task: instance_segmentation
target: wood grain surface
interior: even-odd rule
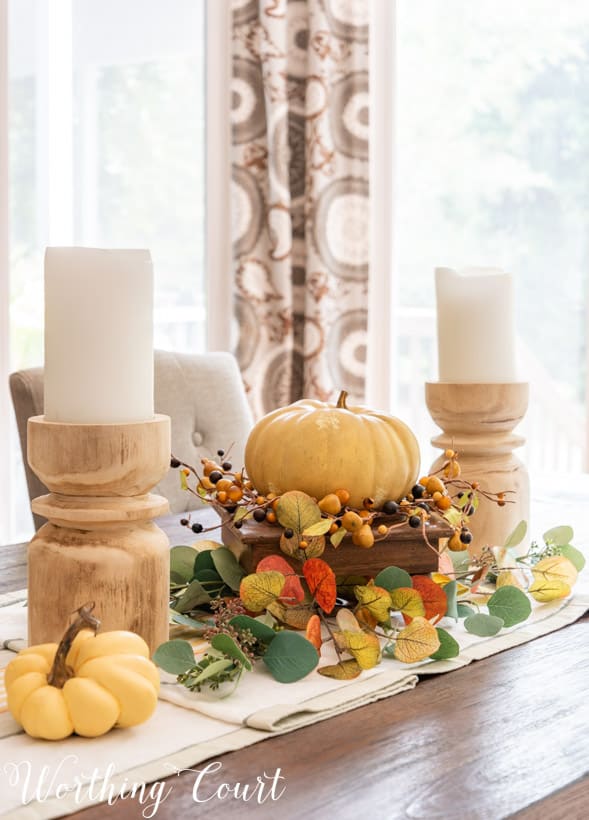
[[[166,780],[173,790],[158,811],[157,818],[205,817],[209,820],[250,817],[256,820],[333,817],[342,820],[365,817],[375,820],[451,820],[500,820],[511,816],[527,820],[582,820],[589,816],[589,617],[569,627],[446,675],[423,679],[415,690],[218,758],[223,768],[204,777],[198,796],[210,801],[198,804],[192,797],[197,774],[189,771]],[[279,766],[287,789],[277,803],[215,798],[214,792],[221,783],[255,783],[257,775],[273,774]],[[2,547],[0,592],[21,588],[26,584],[25,547]],[[142,806],[125,799],[110,807],[101,805],[71,815],[82,820],[142,818]],[[169,533],[172,543],[192,543],[197,537],[179,525],[177,515],[157,522]],[[208,511],[196,515],[207,526],[214,525],[214,514]]]

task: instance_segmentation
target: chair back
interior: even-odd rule
[[[197,355],[156,350],[154,362],[154,392],[155,412],[171,416],[172,451],[177,458],[198,468],[202,457],[214,457],[218,449],[230,450],[230,459],[236,469],[242,468],[245,443],[253,422],[237,362],[231,354],[220,352]],[[43,368],[33,368],[13,373],[10,377],[10,387],[21,445],[30,499],[49,492],[29,467],[27,460],[27,421],[30,416],[43,415]],[[181,489],[177,471],[171,470],[153,491],[167,497],[173,514],[196,508],[200,504],[192,494]],[[40,516],[34,516],[36,529],[45,521]]]

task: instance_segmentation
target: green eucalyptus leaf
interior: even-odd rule
[[[569,545],[574,537],[573,529],[569,526],[565,525],[552,528],[545,532],[543,536],[544,541],[558,546],[562,546]]]
[[[581,551],[569,544],[560,547],[560,554],[567,558],[572,562],[578,572],[581,572],[587,562]]]
[[[451,634],[440,627],[436,627],[440,644],[439,648],[429,657],[435,660],[443,660],[458,657],[460,650],[459,644]]]
[[[465,572],[469,569],[471,557],[468,550],[464,550],[462,551],[449,551],[450,556],[454,570],[457,573]]]
[[[263,657],[264,662],[275,679],[283,683],[291,683],[302,679],[318,665],[319,657],[316,649],[307,639],[297,632],[283,631],[277,634]]]
[[[195,686],[201,683],[207,679],[215,676],[234,666],[234,661],[230,659],[224,658],[225,659],[220,659],[211,663],[195,678],[191,680],[191,686]]]
[[[476,609],[472,607],[465,603],[460,603],[460,601],[457,605],[457,614],[459,619],[466,618],[471,615],[476,614]]]
[[[168,673],[175,675],[179,675],[187,671],[196,665],[193,649],[190,643],[184,640],[175,639],[166,642],[160,645],[154,652],[153,659],[154,663]]]
[[[177,584],[190,582],[194,574],[194,567],[197,551],[193,548],[189,546],[175,546],[170,551],[170,576],[172,581]]]
[[[239,630],[249,630],[257,640],[266,644],[270,644],[277,634],[270,626],[258,619],[245,615],[237,615],[230,620],[230,625]]]
[[[467,617],[464,622],[464,626],[469,633],[482,637],[488,637],[496,635],[502,629],[504,625],[502,618],[495,616],[482,613],[477,613]]]
[[[171,569],[170,576],[170,585],[173,587],[180,587],[185,585],[190,579],[185,578],[184,576],[177,572]]]
[[[507,548],[511,548],[517,546],[522,543],[522,542],[526,536],[528,527],[526,521],[522,519],[517,525],[505,542],[504,546]]]
[[[445,615],[456,620],[458,619],[457,598],[457,580],[453,580],[444,585],[443,590],[446,596],[447,602],[447,607]]]
[[[511,627],[525,620],[530,616],[532,608],[529,597],[521,590],[513,586],[503,586],[496,590],[487,603],[488,610],[490,615],[498,617],[502,619],[505,627]]]
[[[389,566],[379,572],[375,579],[375,585],[383,588],[390,592],[400,587],[407,588],[412,588],[412,580],[410,575],[404,570],[395,566]]]
[[[215,569],[201,568],[195,575],[195,580],[198,580],[203,586],[212,584],[215,585],[219,585],[224,583]]]
[[[212,561],[217,572],[227,586],[231,588],[234,592],[238,592],[241,580],[247,574],[241,566],[232,551],[224,546],[212,551]]]
[[[203,587],[198,580],[194,579],[188,586],[174,604],[173,609],[181,613],[187,612],[199,606],[210,603],[211,599],[210,595]]]
[[[170,620],[175,624],[187,627],[195,631],[200,634],[209,629],[213,622],[208,623],[202,622],[174,610],[170,610]]]
[[[251,671],[252,667],[251,661],[244,653],[233,638],[229,635],[222,633],[213,636],[210,642],[212,647],[232,659],[239,662],[246,670]]]
[[[213,561],[212,554],[214,550],[199,550],[194,561],[193,572],[193,577],[198,575],[200,571],[205,569],[210,570],[215,570],[215,565]]]

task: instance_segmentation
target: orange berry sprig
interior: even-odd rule
[[[432,514],[442,515],[454,526],[455,532],[449,543],[449,549],[465,550],[473,539],[468,527],[468,517],[476,508],[476,495],[480,494],[502,505],[510,502],[506,499],[507,493],[492,494],[481,490],[477,482],[469,482],[462,478],[457,452],[448,449],[445,453],[446,460],[437,472],[422,477],[402,501],[387,500],[378,510],[372,498],[365,498],[361,510],[348,507],[350,492],[345,489],[336,489],[317,501],[323,517],[331,520],[328,534],[334,546],[338,546],[342,538],[341,530],[350,534],[355,545],[361,548],[370,548],[378,541],[386,539],[392,530],[408,526],[422,531],[425,542],[434,549],[428,542],[426,525]],[[246,518],[252,518],[257,522],[277,523],[276,507],[280,497],[270,493],[264,496],[258,493],[243,471],[235,472],[224,451],[219,449],[216,458],[202,458],[202,476],[193,468],[176,459],[172,460],[172,466],[183,466],[183,486],[198,497],[216,507],[217,511],[238,530]],[[196,489],[186,485],[191,474],[197,479]]]
[[[246,516],[250,514],[258,522],[267,521],[274,524],[277,520],[275,510],[279,497],[272,493],[262,496],[255,489],[247,477],[244,469],[235,472],[231,463],[228,459],[228,453],[218,449],[216,458],[201,458],[202,475],[192,466],[172,457],[171,467],[181,467],[181,486],[200,499],[214,506],[224,523],[231,522],[236,529],[240,529]],[[199,522],[191,526],[194,532],[201,532],[216,528],[212,527],[205,530]],[[196,489],[188,485],[188,478],[192,475],[196,480]],[[190,527],[190,519],[182,519],[180,523]]]

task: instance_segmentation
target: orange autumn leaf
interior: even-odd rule
[[[412,578],[413,584],[413,588],[418,591],[421,596],[425,607],[425,618],[429,620],[436,617],[439,619],[444,616],[447,610],[447,599],[443,589],[426,576],[415,576]]]
[[[322,644],[321,629],[321,622],[318,615],[314,613],[309,620],[306,627],[306,637],[313,645],[320,654]]]
[[[405,587],[399,587],[391,591],[390,596],[392,609],[402,613],[405,623],[410,623],[413,618],[425,615],[425,606],[422,598],[419,592],[413,588]]]
[[[305,561],[303,565],[303,573],[309,587],[310,592],[314,597],[317,603],[326,614],[330,614],[336,604],[336,577],[331,568],[326,562],[319,558],[312,558]]]
[[[287,605],[294,605],[304,600],[304,591],[299,578],[297,574],[290,564],[282,557],[278,555],[269,555],[259,561],[256,568],[256,572],[271,571],[278,571],[285,577],[286,581],[280,596],[280,600]]]
[[[356,610],[356,615],[359,622],[370,629],[374,629],[379,622],[375,615],[371,613],[370,609],[367,607],[361,607]]]
[[[440,642],[437,630],[426,618],[417,617],[400,632],[395,643],[394,657],[405,663],[414,663],[424,660],[439,649]]]

